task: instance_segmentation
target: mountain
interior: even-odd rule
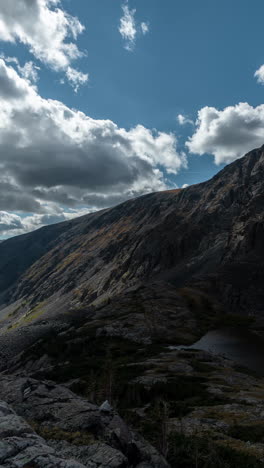
[[[69,457],[85,466],[122,468],[134,466],[144,468],[168,466],[185,468],[214,466],[245,467],[261,467],[258,461],[264,459],[263,395],[264,381],[221,356],[191,349],[173,349],[178,345],[192,344],[210,329],[229,324],[252,330],[262,337],[264,328],[263,302],[264,235],[264,147],[252,151],[226,167],[209,181],[186,188],[150,194],[111,208],[0,242],[0,400],[0,419],[3,404],[12,405],[23,428],[31,434],[33,455],[35,445],[41,443],[25,424],[46,440],[44,455],[53,447],[51,455],[59,460]],[[80,414],[90,412],[97,419],[88,427]],[[106,414],[99,409],[106,399],[115,407]],[[98,461],[91,446],[95,441],[100,441],[99,454],[103,461]],[[11,418],[12,410],[7,406],[6,413]],[[70,430],[68,416],[74,428]],[[106,460],[117,460],[110,465]]]
[[[95,305],[107,301],[129,289],[156,282],[162,282],[175,289],[189,286],[204,290],[222,303],[226,309],[242,313],[261,314],[263,301],[262,275],[264,246],[263,241],[263,194],[264,148],[251,152],[241,159],[228,166],[207,182],[184,189],[151,194],[124,203],[114,208],[87,215],[72,221],[46,227],[34,232],[5,241],[0,246],[0,290],[2,307],[23,298],[31,304],[42,302],[62,304],[66,298],[71,307]]]

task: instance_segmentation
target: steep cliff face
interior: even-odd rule
[[[3,242],[0,246],[0,287],[2,304],[9,304],[22,298],[31,304],[47,301],[52,297],[66,298],[72,308],[105,302],[129,288],[161,280],[180,288],[187,285],[203,290],[221,300],[225,306],[237,312],[261,313],[263,301],[262,274],[264,263],[263,223],[264,183],[264,147],[251,152],[241,159],[228,166],[208,182],[177,191],[170,191],[152,194],[124,203],[114,208],[85,216],[76,220],[45,228],[38,231]]]

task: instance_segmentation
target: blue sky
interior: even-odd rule
[[[3,174],[0,183],[0,238],[8,237],[54,222],[117,203],[123,200],[146,192],[201,182],[208,179],[228,163],[240,157],[254,147],[264,143],[264,108],[263,104],[264,82],[264,51],[262,36],[264,5],[262,1],[236,0],[201,0],[128,0],[21,0],[21,11],[14,0],[10,0],[7,5],[0,5],[0,43],[2,60],[0,70],[0,93],[5,111],[0,139],[0,148],[9,154],[2,162]],[[71,127],[65,109],[72,110]],[[17,118],[18,109],[24,109],[23,117]],[[13,117],[5,125],[6,114]],[[64,47],[70,43],[74,46],[71,50]],[[51,22],[52,17],[55,21],[53,32]]]
[[[255,106],[262,102],[264,90],[253,78],[254,73],[264,60],[264,51],[262,36],[264,5],[261,0],[255,0],[253,9],[251,0],[224,0],[220,2],[215,0],[204,0],[200,2],[193,0],[135,0],[130,2],[130,8],[136,8],[138,19],[148,21],[150,25],[150,33],[139,39],[133,52],[129,54],[122,46],[122,42],[118,29],[122,2],[113,0],[65,0],[64,5],[71,14],[78,16],[86,27],[86,32],[79,37],[80,48],[88,50],[88,56],[83,61],[83,68],[90,73],[90,83],[76,95],[51,82],[49,86],[43,81],[42,95],[62,99],[67,105],[77,107],[97,119],[109,118],[119,125],[129,128],[140,123],[149,128],[177,132],[183,147],[186,139],[192,132],[191,128],[180,128],[177,124],[177,115],[181,113],[195,120],[199,109],[205,106],[213,106],[220,108],[246,101]],[[206,155],[201,158],[190,154],[188,169],[182,171],[172,179],[179,185],[196,183],[208,179],[222,167],[214,164],[211,156]]]

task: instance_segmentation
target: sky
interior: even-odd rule
[[[247,152],[264,144],[264,48],[262,36],[264,5],[262,0],[175,0],[18,0],[9,0],[0,4],[0,240],[28,232],[44,225],[62,221],[123,202],[128,199],[155,191],[184,187],[207,180],[229,163],[241,157]]]

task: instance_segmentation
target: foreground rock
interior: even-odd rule
[[[148,468],[152,467],[195,468],[197,456],[200,468],[264,468],[264,379],[237,367],[235,363],[223,357],[190,348],[182,349],[160,348],[121,341],[107,343],[108,337],[93,341],[90,336],[91,343],[85,341],[85,335],[76,334],[76,330],[63,334],[63,343],[57,338],[58,354],[55,353],[55,343],[51,340],[44,346],[43,341],[19,356],[14,364],[13,375],[2,375],[0,383],[0,398],[5,399],[55,451],[56,456],[66,460],[70,458],[88,467],[127,467]],[[111,384],[111,400],[122,416],[122,419],[107,401]],[[64,383],[59,385],[49,380],[51,378]],[[160,453],[167,459],[167,465]]]
[[[165,468],[169,466],[155,449],[141,437],[133,433],[115,411],[100,409],[86,400],[77,396],[68,389],[47,381],[41,382],[33,379],[25,378],[3,377],[0,384],[0,396],[5,398],[20,416],[17,416],[7,403],[0,403],[0,436],[1,440],[0,451],[1,466],[12,467],[24,467],[34,463],[33,467],[69,467],[76,468],[84,466],[91,468],[107,467],[112,468],[140,467],[151,468]]]
[[[74,468],[80,468],[85,466],[70,458],[66,459],[59,456],[53,448],[48,445],[43,438],[39,437],[31,427],[22,418],[18,417],[11,407],[4,402],[0,400],[0,461],[1,467],[12,468],[21,468],[26,466],[43,467]]]

